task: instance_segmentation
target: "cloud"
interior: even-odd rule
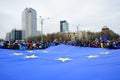
[[[79,29],[82,30],[100,31],[102,27],[103,26],[105,25],[109,27],[114,31],[115,31],[120,34],[119,30],[120,30],[119,25],[120,27],[120,22],[119,24],[120,18],[120,9],[119,4],[120,6],[120,1],[118,0],[80,0],[11,0],[13,1],[7,0],[0,0],[0,23],[1,31],[3,34],[3,36],[0,35],[0,37],[6,36],[5,35],[5,33],[10,31],[12,28],[17,27],[21,28],[21,19],[22,11],[27,7],[31,7],[37,11],[37,17],[39,21],[39,16],[46,17],[50,17],[50,19],[49,20],[45,20],[44,25],[44,33],[50,33],[59,31],[60,20],[67,20],[69,23],[70,27],[70,31],[76,31],[76,27],[75,29],[73,25],[77,25],[79,24],[81,25]],[[40,30],[40,25],[38,20],[38,30]]]

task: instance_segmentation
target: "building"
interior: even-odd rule
[[[37,35],[37,14],[36,10],[35,10],[31,8],[27,8],[23,11],[22,16],[22,31],[23,29],[22,37],[23,35],[22,39],[27,39],[28,37],[32,37]]]
[[[103,26],[102,31],[109,31],[109,28],[107,26]]]
[[[22,30],[18,30],[14,29],[11,31],[11,37],[10,41],[22,40]]]
[[[5,40],[10,41],[11,39],[11,33],[9,31],[7,34],[6,32],[6,36]]]
[[[69,25],[67,21],[65,19],[64,21],[60,21],[60,32],[64,32],[64,33],[69,31]]]
[[[6,37],[5,40],[10,41],[22,40],[22,30],[18,30],[14,29],[11,31],[12,32],[6,33]]]
[[[99,35],[104,36],[106,36],[104,35],[110,36],[110,30],[107,26],[103,26],[102,29],[101,34]]]

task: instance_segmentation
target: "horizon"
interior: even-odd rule
[[[50,19],[44,21],[43,30],[43,32],[44,34],[58,32],[60,31],[60,21],[62,20],[66,20],[69,24],[69,31],[73,31],[73,32],[77,31],[75,27],[79,25],[79,30],[82,30],[95,32],[99,32],[103,26],[106,26],[111,30],[120,35],[120,22],[119,24],[120,18],[120,9],[119,4],[120,6],[120,1],[118,0],[113,0],[115,1],[109,0],[105,0],[107,1],[101,0],[90,0],[92,1],[86,0],[85,1],[79,0],[70,0],[72,1],[66,0],[53,0],[49,1],[37,0],[29,0],[23,1],[25,0],[18,1],[20,0],[7,1],[9,0],[5,1],[0,0],[0,24],[1,28],[0,33],[0,38],[1,38],[5,39],[6,33],[11,31],[11,30],[15,28],[18,29],[22,29],[22,24],[21,20],[22,20],[21,16],[23,11],[26,7],[30,7],[36,10],[37,14],[37,30],[41,31],[40,30],[40,20],[39,16],[42,16],[43,18],[48,17],[50,17]]]

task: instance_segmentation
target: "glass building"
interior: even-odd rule
[[[11,36],[10,41],[22,40],[22,30],[18,30],[14,29],[11,31]]]
[[[65,19],[64,21],[60,21],[60,32],[64,32],[64,33],[69,31],[69,25],[67,21]]]

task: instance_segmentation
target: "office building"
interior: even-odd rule
[[[22,40],[22,30],[18,30],[14,29],[11,31],[11,37],[10,41]]]
[[[30,37],[36,36],[37,34],[37,14],[36,10],[35,10],[31,8],[27,8],[23,11],[22,16],[22,33],[23,31],[22,35],[22,39],[26,39]]]
[[[69,25],[67,21],[65,19],[64,21],[60,21],[60,32],[64,32],[64,33],[69,31]]]

